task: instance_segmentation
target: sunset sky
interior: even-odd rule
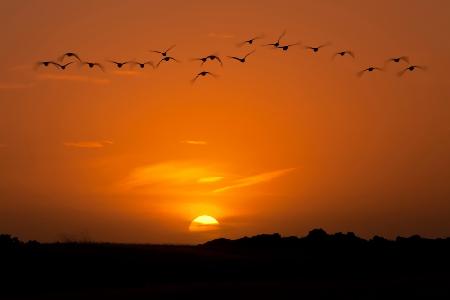
[[[64,1],[10,0],[0,2],[1,65],[0,70],[0,233],[11,233],[25,240],[55,241],[65,239],[89,239],[97,241],[166,243],[196,243],[219,237],[234,238],[253,234],[278,232],[284,235],[303,235],[313,228],[321,227],[330,232],[352,231],[364,237],[418,234],[433,237],[450,236],[450,0],[363,1],[358,0],[226,1],[181,0],[165,1]],[[75,51],[83,60],[103,62],[106,72],[71,65],[64,72],[51,67],[35,69],[35,62],[56,59],[66,51]],[[148,50],[166,48],[175,44],[170,54],[181,61],[164,63],[157,69],[115,68],[108,60],[158,61],[161,56]],[[409,72],[400,78],[395,74],[408,64],[390,64],[384,72],[372,72],[358,78],[356,72],[372,65],[382,67],[387,58],[408,55],[412,64],[428,66],[428,70]],[[259,45],[272,42],[286,29],[282,43],[300,42],[304,45],[332,44],[314,54],[300,46],[290,48],[287,52]],[[209,230],[189,230],[192,219],[202,215],[213,216],[220,223]],[[215,61],[203,65],[190,59],[218,53],[225,63],[223,68]],[[218,79],[203,77],[192,86],[189,81],[203,69],[219,75]],[[266,35],[254,46],[237,47],[236,43],[260,34]],[[245,64],[227,59],[227,55],[242,56],[256,48]],[[356,56],[331,59],[334,51],[352,49]]]

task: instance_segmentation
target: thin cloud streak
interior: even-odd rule
[[[212,183],[221,181],[225,178],[222,176],[211,176],[209,177],[203,177],[198,179],[197,182],[200,183]]]
[[[267,172],[248,177],[247,177],[237,180],[233,183],[227,186],[220,188],[217,189],[212,192],[216,193],[221,193],[229,190],[255,185],[261,183],[267,182],[279,177],[283,176],[292,171],[296,169],[294,168],[289,168],[287,169],[283,169],[270,172]]]
[[[88,148],[93,149],[98,148],[102,148],[108,145],[113,144],[113,142],[109,140],[103,140],[101,141],[82,141],[68,142],[64,142],[63,145],[67,147],[80,148]]]

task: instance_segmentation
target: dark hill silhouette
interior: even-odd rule
[[[10,235],[0,235],[0,299],[171,299],[185,297],[204,297],[214,299],[399,299],[450,299],[450,238],[428,239],[416,235],[389,240],[378,236],[368,240],[360,238],[351,232],[330,234],[321,229],[314,229],[304,237],[283,237],[279,234],[264,234],[232,240],[223,238],[210,241],[200,245],[151,245],[96,243],[39,243],[35,241],[24,242]]]

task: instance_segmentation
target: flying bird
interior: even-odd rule
[[[150,65],[153,68],[155,68],[155,66],[153,62],[152,61],[140,62],[134,61],[129,62],[135,65],[138,65],[142,70],[146,65]]]
[[[242,63],[245,63],[246,62],[246,58],[250,55],[254,53],[257,50],[254,50],[250,52],[243,57],[242,58],[234,56],[228,56],[228,58],[236,60]]]
[[[89,68],[93,69],[92,68],[96,67],[100,68],[104,73],[105,70],[102,64],[95,62],[83,62],[82,61],[81,66],[87,65]]]
[[[62,70],[65,70],[67,66],[68,66],[73,63],[75,62],[69,62],[65,64],[61,64],[53,62],[51,63]]]
[[[47,67],[51,65],[55,65],[55,67],[57,63],[52,61],[41,61],[36,63],[36,67],[42,66]]]
[[[264,37],[264,35],[259,35],[261,36],[256,36],[250,39],[244,41],[237,44],[238,47],[240,47],[247,44],[250,45],[251,45],[255,42],[253,41],[260,39]]]
[[[347,55],[353,57],[351,58],[355,58],[355,56],[353,52],[349,50],[343,50],[345,51],[336,52],[333,56],[332,58],[334,59],[335,57],[339,55],[339,56],[343,56]]]
[[[73,52],[68,52],[64,53],[61,57],[60,55],[59,61],[61,62],[63,61],[65,57],[74,58],[75,58],[80,62],[82,61],[79,56],[79,55]]]
[[[191,60],[196,61],[201,61],[201,66],[205,63],[206,63],[209,57],[210,56],[204,56],[206,57],[195,58]]]
[[[125,64],[133,63],[130,61],[120,62],[109,60],[109,62],[115,64],[118,68],[122,68]]]
[[[378,67],[374,67],[372,66],[370,67],[369,67],[357,73],[357,76],[360,77],[366,72],[372,72],[376,70],[381,71],[383,71],[383,69]]]
[[[286,45],[280,45],[275,48],[283,49],[281,50],[286,51],[290,48],[289,47],[293,46],[300,45],[300,42],[295,43]]]
[[[329,42],[326,43],[318,46],[305,46],[305,49],[310,50],[314,51],[312,52],[314,53],[318,52],[321,48],[331,45],[331,43]]]
[[[411,65],[401,71],[396,75],[401,76],[407,71],[411,71],[411,72],[417,69],[418,70],[426,71],[428,67],[415,65]]]
[[[399,56],[401,57],[388,58],[390,59],[386,60],[386,63],[395,62],[395,63],[399,63],[401,61],[405,61],[403,62],[409,63],[409,57],[405,56]]]
[[[285,29],[274,43],[270,43],[262,46],[272,46],[276,48],[280,46],[280,42],[281,40],[285,35],[286,34],[286,30]]]
[[[176,62],[180,62],[178,60],[172,57],[168,56],[164,56],[157,64],[156,67],[160,67],[158,66],[164,61],[168,62],[168,61],[172,60]]]
[[[164,57],[165,57],[169,54],[167,53],[172,50],[176,45],[174,45],[170,46],[170,47],[166,49],[161,51],[157,50],[150,50],[150,52],[158,53],[160,54]]]
[[[206,77],[204,76],[209,75],[215,78],[217,78],[217,75],[214,74],[210,72],[206,71],[201,71],[203,72],[199,72],[191,81],[192,84],[195,83],[196,80],[200,77]]]
[[[216,60],[221,64],[222,67],[223,65],[223,63],[219,56],[218,56],[214,54],[210,55],[207,57],[207,58],[211,60],[211,61]]]

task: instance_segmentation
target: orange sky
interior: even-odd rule
[[[302,235],[316,226],[331,231],[353,231],[367,238],[375,234],[389,237],[416,233],[428,236],[450,235],[450,48],[450,1],[434,1],[230,1],[14,1],[0,2],[1,69],[0,73],[0,232],[12,233],[26,239],[52,241],[64,238],[88,238],[100,241],[194,243],[220,236],[236,237],[264,232],[279,232],[285,235]],[[159,59],[148,50],[168,47],[177,43],[171,54],[183,63],[165,63],[157,70],[127,70],[118,72],[108,63],[106,73],[73,67],[64,72],[53,69],[32,70],[35,61],[54,59],[66,51],[75,51],[88,61]],[[234,46],[240,41],[262,33],[267,37],[259,43],[270,42],[286,28],[288,32],[282,41],[316,45],[329,41],[333,44],[314,55],[300,47],[284,52],[261,47],[243,64],[225,59],[223,69],[216,62],[208,62],[204,68],[221,76],[217,79],[202,78],[193,86],[188,83],[201,68],[189,59],[217,52],[221,55],[244,55],[249,49]],[[388,57],[408,54],[412,63],[430,67],[427,72],[408,73],[402,79],[394,75],[401,67],[393,65],[385,72],[357,78],[355,72],[370,65],[382,65]],[[190,220],[204,214],[216,217],[220,223],[218,229],[204,232],[188,232]],[[356,60],[347,57],[330,60],[334,50],[354,49]]]

